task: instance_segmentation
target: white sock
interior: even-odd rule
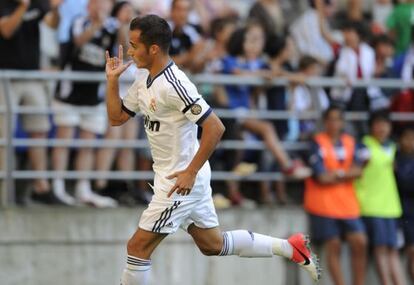
[[[81,179],[76,182],[75,188],[76,196],[79,197],[88,197],[91,195],[92,191],[90,181],[86,179]]]
[[[127,264],[126,268],[125,268],[121,277],[121,285],[145,285],[149,284],[149,280],[151,267],[151,261],[142,259],[128,255]]]
[[[75,199],[66,192],[65,188],[65,184],[64,180],[60,178],[55,178],[57,179],[53,179],[53,186],[52,188],[55,195],[62,201],[66,204],[69,205],[74,205],[75,203]]]
[[[237,255],[241,257],[271,257],[274,255],[279,255],[291,259],[293,252],[293,250],[287,240],[279,239],[245,230],[234,230],[236,231],[223,232],[223,249],[219,255],[223,256],[228,255]]]

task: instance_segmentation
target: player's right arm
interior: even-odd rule
[[[123,49],[120,45],[118,57],[110,57],[109,53],[110,52],[106,51],[106,67],[107,87],[107,91],[106,100],[108,117],[109,121],[112,126],[118,126],[124,124],[131,116],[121,107],[123,106],[122,101],[119,95],[119,78],[122,73],[132,64],[132,61],[125,64],[123,62]]]

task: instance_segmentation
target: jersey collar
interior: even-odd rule
[[[175,63],[171,60],[166,67],[159,72],[152,80],[150,76],[151,75],[148,75],[146,83],[147,89],[150,88],[150,87],[155,80],[157,78],[165,72],[165,70],[166,70],[174,64]]]

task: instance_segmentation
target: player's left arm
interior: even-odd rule
[[[197,152],[191,162],[185,170],[179,171],[167,177],[169,179],[177,178],[177,179],[175,184],[168,194],[168,198],[175,192],[182,195],[188,195],[191,191],[195,182],[196,176],[198,172],[201,168],[206,162],[209,158],[215,149],[223,134],[225,130],[224,125],[214,112],[211,112],[208,116],[200,125],[202,129],[202,133],[200,142],[200,146]]]

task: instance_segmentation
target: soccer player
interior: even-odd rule
[[[153,167],[155,172],[154,187],[154,195],[148,207],[142,214],[138,229],[128,242],[127,249],[128,255],[127,264],[121,278],[121,285],[147,285],[151,266],[151,254],[167,235],[173,233],[180,227],[189,233],[202,253],[206,255],[237,255],[241,257],[271,257],[275,255],[286,257],[306,269],[314,280],[321,278],[318,259],[311,251],[308,237],[302,234],[296,234],[285,240],[259,234],[244,230],[221,232],[212,200],[210,182],[211,171],[208,160],[224,132],[223,124],[204,100],[187,77],[171,60],[168,54],[171,41],[171,31],[167,22],[158,16],[150,15],[132,20],[129,33],[130,43],[128,54],[133,60],[124,65],[121,47],[117,57],[110,57],[108,51],[106,57],[107,95],[107,110],[111,125],[122,125],[139,110],[144,117],[144,124],[150,145],[154,162]],[[134,62],[139,69],[136,80],[122,101],[119,96],[119,76]],[[201,143],[197,139],[197,124],[202,128]]]

